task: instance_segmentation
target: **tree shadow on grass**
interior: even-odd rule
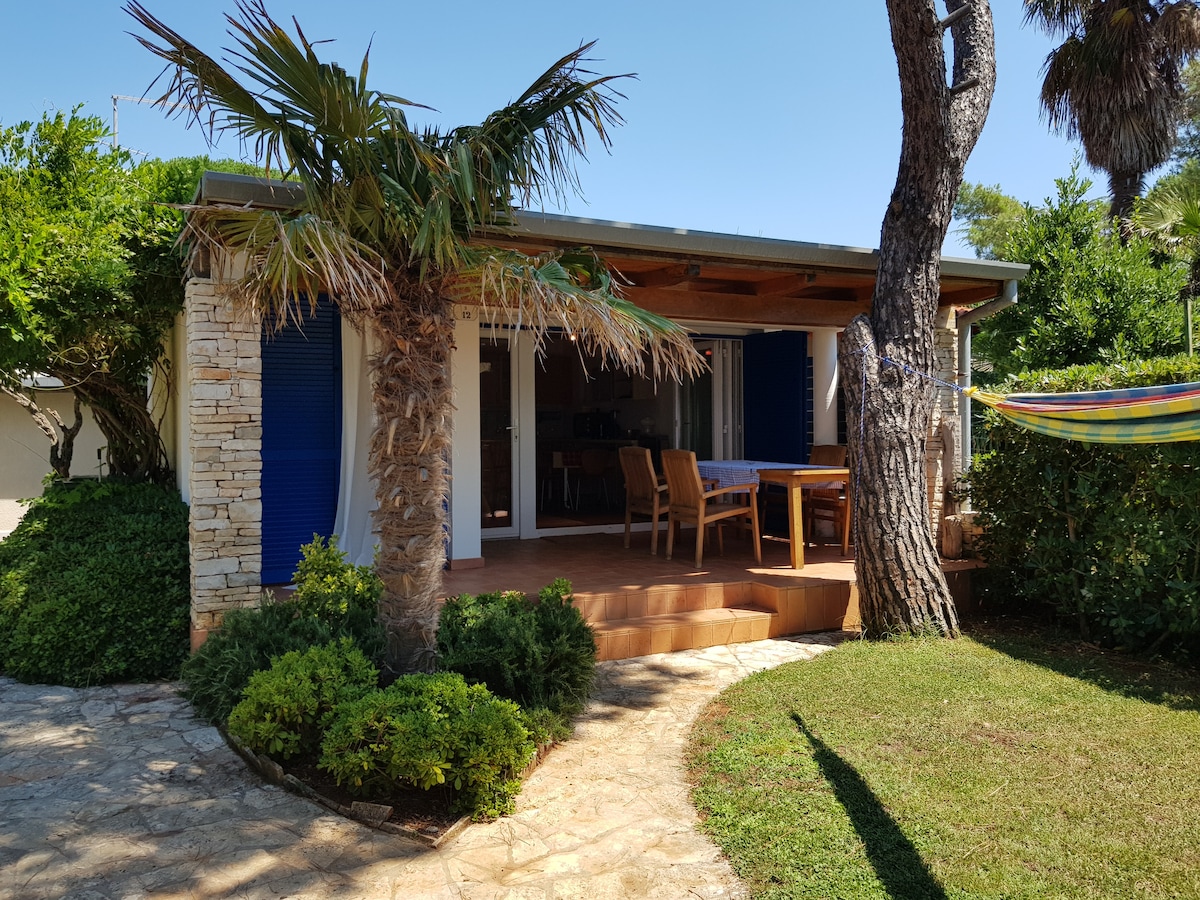
[[[812,732],[798,713],[792,713],[792,719],[813,748],[815,761],[848,815],[863,844],[868,858],[879,880],[890,897],[896,900],[944,900],[947,895],[916,849],[859,773]]]
[[[1109,692],[1178,710],[1200,711],[1200,671],[1149,660],[1116,650],[1105,649],[1028,621],[1008,621],[1003,623],[971,623],[964,630],[974,640],[1010,657],[1054,671],[1065,676],[1089,682]]]

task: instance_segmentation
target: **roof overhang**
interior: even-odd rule
[[[616,271],[627,296],[642,307],[683,322],[726,323],[748,327],[779,328],[845,327],[856,314],[869,312],[879,258],[876,250],[640,225],[534,212],[519,212],[512,227],[480,232],[481,241],[529,252],[584,246],[592,248]],[[1007,282],[1021,280],[1029,266],[994,261],[942,258],[939,306],[968,306],[1002,296]],[[202,179],[197,202],[285,208],[301,201],[304,191],[300,185],[209,171]]]

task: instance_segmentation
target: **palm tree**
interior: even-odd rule
[[[1038,23],[1052,37],[1063,37],[1063,43],[1046,57],[1041,101],[1052,127],[1081,140],[1088,164],[1109,174],[1112,215],[1127,224],[1147,173],[1167,160],[1174,144],[1181,111],[1182,89],[1179,67],[1200,50],[1200,11],[1193,0],[1025,0],[1026,21]]]
[[[186,109],[190,124],[229,132],[252,147],[268,171],[277,166],[306,189],[300,206],[286,211],[191,207],[185,238],[196,249],[247,258],[246,274],[231,285],[231,300],[279,322],[302,314],[301,301],[326,292],[350,321],[373,332],[380,350],[373,360],[375,422],[367,465],[377,487],[378,569],[387,589],[381,607],[392,665],[406,671],[427,666],[434,636],[444,554],[451,391],[448,371],[454,328],[452,305],[466,296],[532,333],[540,346],[549,329],[562,328],[613,364],[665,378],[696,373],[702,365],[684,329],[621,298],[601,261],[586,249],[530,256],[476,244],[480,230],[496,231],[510,222],[515,202],[576,190],[575,159],[583,156],[589,131],[607,149],[610,127],[619,123],[611,77],[598,77],[580,67],[590,43],[558,60],[515,101],[479,124],[447,130],[410,128],[404,111],[418,104],[367,87],[367,53],[356,76],[322,61],[295,21],[296,40],[272,20],[260,0],[243,0],[226,20],[234,46],[226,49],[230,67],[221,65],[131,0],[125,8],[150,35],[136,39],[168,64],[169,85],[156,102],[169,111]]]
[[[1156,187],[1137,207],[1133,220],[1137,230],[1169,250],[1178,252],[1187,258],[1189,269],[1189,278],[1181,293],[1185,308],[1186,345],[1189,356],[1194,353],[1193,334],[1193,301],[1200,293],[1200,179],[1186,170]]]

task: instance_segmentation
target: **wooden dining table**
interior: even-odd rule
[[[804,487],[832,487],[849,482],[849,469],[845,467],[816,466],[748,460],[707,460],[697,462],[701,476],[718,479],[722,487],[737,483],[777,484],[785,487],[787,498],[791,568],[799,569],[804,567],[804,546],[802,493]],[[847,534],[842,534],[843,552],[847,552]]]
[[[804,545],[802,499],[803,487],[828,486],[848,483],[849,469],[845,467],[804,466],[796,468],[764,468],[758,470],[760,483],[778,484],[784,486],[787,492],[790,553],[792,569],[804,568]],[[847,544],[849,519],[847,516],[847,531],[842,534],[843,553],[848,552]]]

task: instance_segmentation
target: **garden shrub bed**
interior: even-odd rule
[[[1048,606],[1088,638],[1135,649],[1182,649],[1193,654],[1200,648],[1200,445],[1195,442],[1119,445],[1079,443],[1035,434],[988,410],[979,433],[983,450],[976,455],[970,475],[970,490],[977,521],[983,528],[980,547],[989,567],[985,597],[999,597],[1020,612]],[[1019,376],[996,388],[1005,392],[1072,392],[1200,381],[1200,358],[1177,357],[1116,366],[1085,366]]]
[[[149,484],[85,481],[76,483],[50,483],[41,498],[33,501],[18,527],[0,543],[0,672],[26,682],[82,686],[120,681],[148,681],[177,677],[188,652],[189,578],[186,508],[175,490]]]
[[[446,649],[440,672],[400,676],[380,666],[384,643],[372,614],[383,588],[369,568],[349,566],[335,544],[316,539],[304,548],[293,598],[234,612],[184,668],[185,695],[257,769],[295,788],[307,782],[324,803],[357,819],[356,808],[373,810],[365,819],[379,818],[382,805],[393,808],[382,821],[420,833],[422,828],[445,829],[461,812],[480,819],[509,813],[524,777],[555,741],[569,736],[572,717],[583,707],[595,672],[595,635],[573,603],[569,582],[558,580],[532,599],[514,591],[454,598],[443,609],[438,649]],[[413,806],[414,791],[436,792]]]
[[[330,774],[317,767],[317,756],[298,757],[281,764],[264,755],[257,754],[224,728],[219,728],[223,737],[251,768],[269,782],[322,805],[336,814],[353,819],[378,830],[412,840],[433,848],[437,847],[456,834],[471,821],[471,816],[454,813],[450,791],[444,787],[428,790],[410,788],[398,791],[383,802],[365,805],[388,808],[386,818],[380,819],[375,810],[365,808],[361,801],[340,786]]]

